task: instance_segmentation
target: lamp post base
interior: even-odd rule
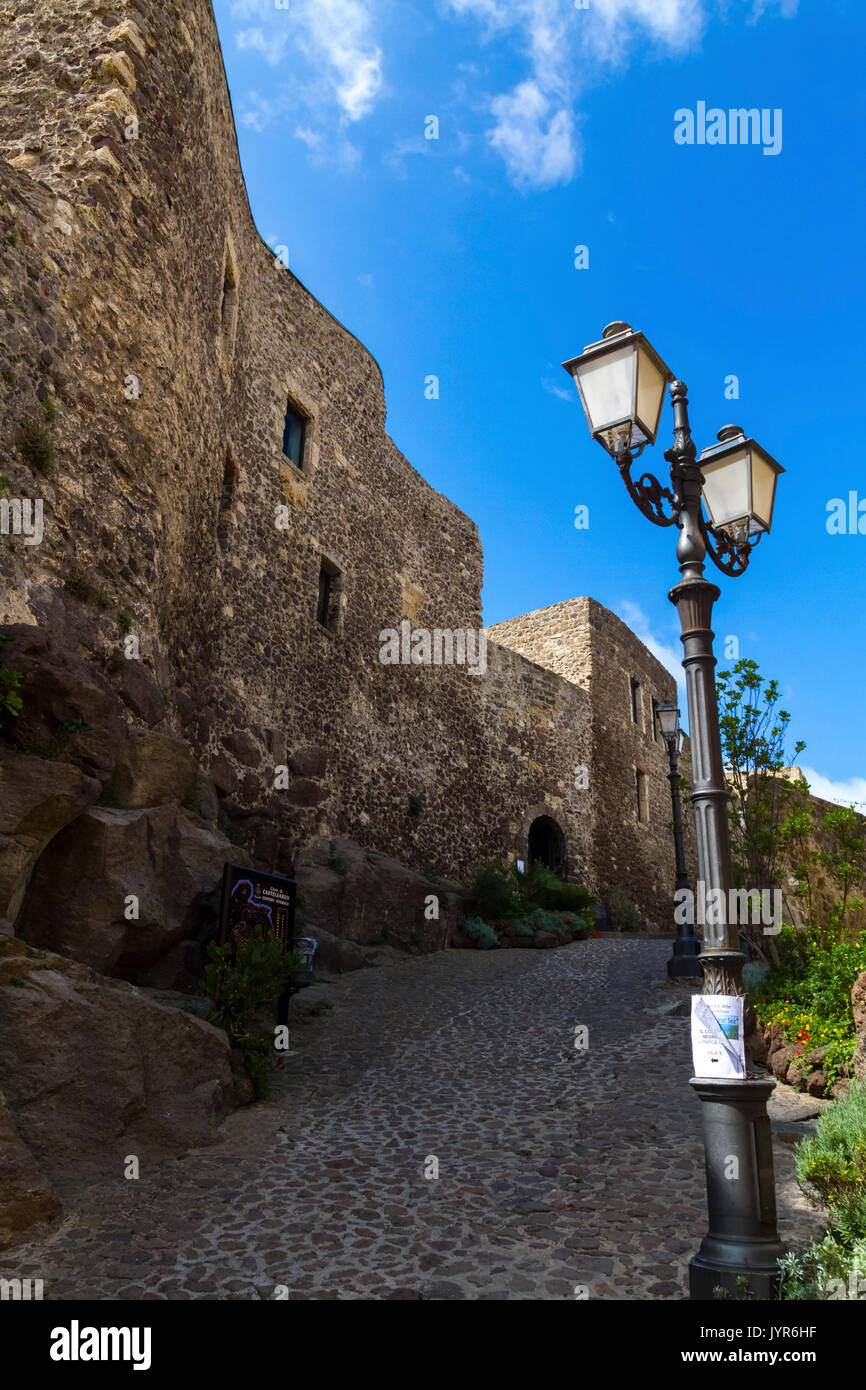
[[[667,974],[669,978],[702,978],[703,970],[698,958],[703,948],[701,943],[692,936],[679,938],[674,943],[672,956],[667,963]]]
[[[689,1267],[690,1299],[712,1301],[717,1286],[740,1298],[747,1289],[761,1300],[777,1297],[779,1278],[777,1260],[787,1251],[777,1232],[771,1130],[765,1105],[776,1083],[771,1079],[691,1079],[690,1083],[701,1100],[705,1141],[709,1229]]]

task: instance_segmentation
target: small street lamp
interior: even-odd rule
[[[684,743],[684,732],[679,723],[680,711],[675,705],[665,704],[658,708],[656,715],[659,731],[666,744],[668,752],[676,868],[676,890],[690,890],[690,885],[685,859],[681,803],[679,785],[679,759]],[[667,963],[668,978],[700,978],[703,972],[699,962],[700,946],[694,935],[692,921],[677,922],[677,935],[672,956]]]
[[[692,744],[694,814],[698,854],[698,874],[706,889],[720,889],[727,904],[732,884],[728,815],[729,792],[725,781],[714,674],[712,608],[721,591],[703,576],[707,554],[724,574],[737,577],[747,569],[752,551],[771,525],[777,478],[783,469],[738,428],[729,425],[718,434],[719,443],[704,451],[699,461],[689,426],[686,385],[675,377],[643,335],[622,321],[606,326],[602,338],[563,366],[575,380],[591,433],[614,460],[630,496],[644,515],[657,526],[678,526],[677,557],[682,579],[668,594],[680,617]],[[771,1077],[750,1075],[743,1079],[692,1078],[690,1083],[703,1104],[709,1229],[690,1265],[690,1291],[692,1299],[712,1299],[716,1284],[736,1294],[738,1278],[744,1277],[757,1295],[770,1298],[778,1283],[777,1262],[785,1249],[777,1233],[771,1133],[765,1105],[776,1083]],[[739,930],[725,915],[724,925],[706,924],[702,962],[705,995],[744,995]],[[648,472],[632,478],[634,461],[657,436],[665,389],[669,383],[674,415],[674,443],[664,456],[670,467],[670,488]]]

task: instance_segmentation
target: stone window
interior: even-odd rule
[[[284,421],[282,447],[283,455],[300,471],[304,471],[305,450],[308,420],[301,413],[290,399],[287,405]]]
[[[226,452],[217,526],[217,536],[220,547],[223,551],[227,550],[235,523],[235,506],[237,482],[239,471],[237,460],[232,445],[228,444]]]
[[[640,723],[641,705],[641,688],[640,684],[636,679],[632,678],[630,682],[631,710],[631,715],[632,721],[636,724]]]
[[[220,322],[220,338],[222,350],[227,358],[231,358],[234,350],[238,312],[238,275],[236,263],[230,243],[227,237],[224,252],[223,274],[219,316]]]
[[[316,617],[320,626],[333,633],[338,631],[340,612],[340,597],[342,589],[342,576],[336,566],[323,557],[320,564]]]
[[[636,768],[635,775],[635,783],[637,818],[640,823],[645,823],[649,821],[649,796],[648,777],[645,771]]]
[[[658,742],[660,738],[657,715],[659,707],[659,702],[653,698],[652,701],[652,736],[654,741]]]

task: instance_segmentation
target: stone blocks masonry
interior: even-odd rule
[[[527,858],[530,825],[548,816],[564,836],[566,872],[603,896],[618,884],[631,893],[651,927],[669,926],[674,867],[664,746],[652,736],[652,703],[675,696],[674,680],[619,619],[585,597],[492,628],[485,675],[456,666],[382,665],[379,633],[406,618],[423,629],[478,629],[483,557],[476,525],[413,470],[386,433],[383,379],[374,358],[275,257],[253,225],[239,161],[232,112],[210,3],[0,4],[0,379],[2,472],[11,497],[43,500],[44,540],[29,546],[21,535],[0,536],[0,623],[38,625],[122,690],[129,724],[184,738],[220,798],[221,822],[240,831],[262,867],[290,873],[302,848],[337,835],[441,876],[460,879],[486,858]],[[282,450],[287,404],[305,425],[298,467]],[[128,672],[128,637],[135,637],[140,676]],[[631,682],[641,686],[636,717]],[[636,788],[643,774],[644,816]]]

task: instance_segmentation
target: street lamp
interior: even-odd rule
[[[600,340],[563,365],[576,382],[591,433],[614,459],[628,492],[645,517],[661,527],[676,525],[680,532],[676,549],[682,579],[668,594],[680,617],[692,744],[694,808],[699,877],[706,890],[717,889],[729,903],[732,880],[727,810],[729,794],[724,775],[714,671],[712,608],[721,591],[704,577],[706,554],[725,575],[738,576],[747,568],[753,548],[771,527],[779,465],[736,426],[727,426],[698,462],[689,424],[685,383],[677,380],[642,334],[619,321],[607,325]],[[705,1139],[709,1229],[690,1265],[691,1298],[711,1300],[716,1284],[735,1294],[738,1278],[744,1277],[757,1295],[770,1298],[777,1284],[777,1260],[785,1251],[777,1232],[771,1136],[766,1104],[776,1081],[751,1075],[744,1079],[692,1078],[690,1083],[701,1100]],[[706,924],[702,963],[705,995],[743,995],[739,929],[724,913],[724,925]],[[632,478],[633,461],[656,439],[665,386],[669,384],[674,414],[674,443],[664,456],[670,467],[670,488],[648,472]]]
[[[684,742],[684,732],[679,722],[680,712],[677,706],[665,703],[656,710],[657,725],[668,751],[676,869],[676,892],[691,890],[685,859],[678,765]],[[692,922],[679,920],[672,956],[667,963],[668,978],[699,978],[703,973],[699,962],[700,946],[694,935]]]

